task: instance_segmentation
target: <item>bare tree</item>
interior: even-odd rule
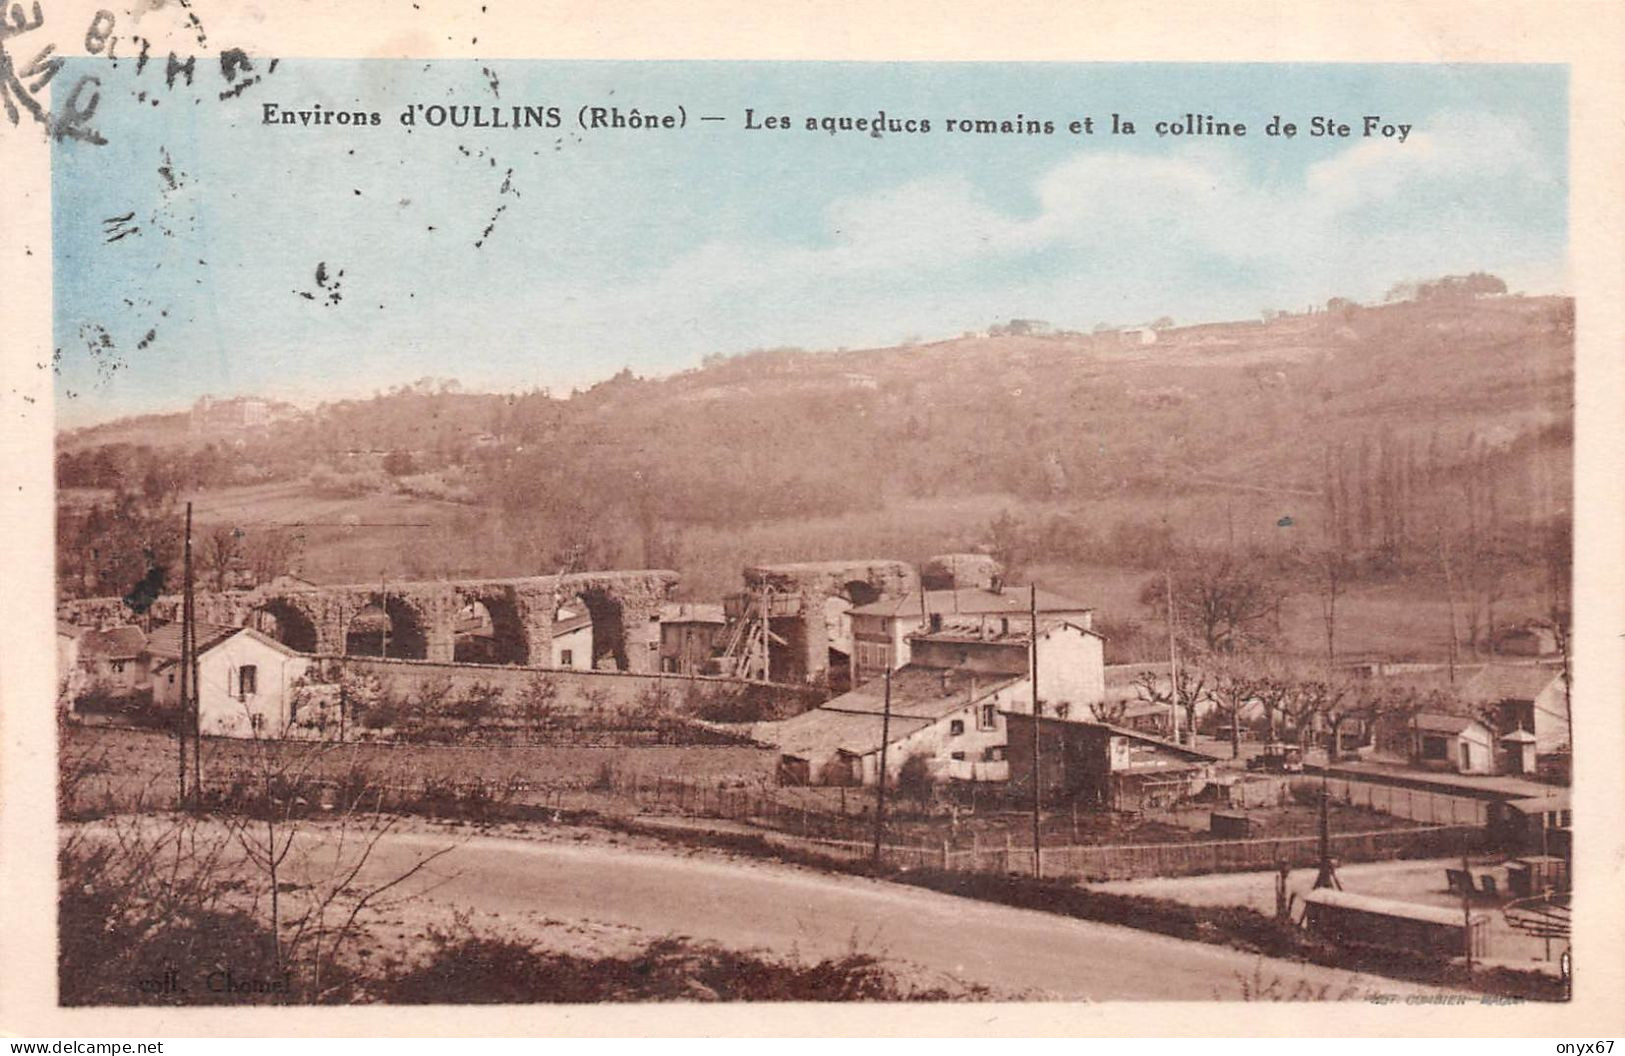
[[[1127,713],[1128,708],[1131,702],[1127,699],[1092,701],[1088,707],[1095,721],[1114,725],[1121,724]]]
[[[242,541],[244,558],[256,583],[265,583],[291,571],[301,545],[301,537],[291,530],[283,528],[270,528],[253,531]]]
[[[1267,641],[1272,633],[1272,622],[1278,611],[1280,596],[1255,562],[1239,557],[1229,550],[1215,553],[1187,553],[1172,573],[1172,594],[1177,624],[1186,635],[1194,639],[1191,644],[1212,654],[1231,654]],[[1167,605],[1162,578],[1146,583],[1140,601],[1161,618],[1166,618]]]
[[[1329,448],[1326,453],[1326,478],[1324,484],[1324,520],[1320,545],[1312,558],[1325,633],[1327,664],[1335,663],[1338,600],[1345,590],[1350,571],[1348,553],[1349,535],[1346,504],[1339,499],[1346,496],[1346,489],[1339,488],[1338,475],[1341,470],[1341,458],[1335,467]]]
[[[334,968],[346,947],[358,937],[367,915],[398,899],[422,896],[429,887],[408,885],[430,865],[456,848],[453,842],[421,855],[403,869],[368,875],[380,845],[399,821],[399,815],[382,811],[384,790],[330,739],[295,740],[292,720],[271,730],[245,706],[252,738],[251,771],[233,788],[240,794],[222,815],[249,868],[262,881],[261,892],[268,909],[272,961],[277,970],[298,969],[305,975],[311,1000],[324,1000],[334,987]]]
[[[221,591],[226,589],[230,574],[237,562],[242,550],[242,532],[233,526],[216,526],[205,534],[198,549],[199,565],[206,582],[212,583],[213,590]]]
[[[1571,676],[1571,649],[1573,546],[1573,521],[1566,515],[1557,517],[1547,530],[1543,553],[1545,577],[1545,609],[1562,663],[1562,679],[1568,740],[1572,751],[1573,739]]]
[[[1212,703],[1212,687],[1210,678],[1205,672],[1182,664],[1177,673],[1177,686],[1172,679],[1162,679],[1152,672],[1144,672],[1133,681],[1139,700],[1174,706],[1184,713],[1183,729],[1194,730],[1199,711],[1203,705]]]
[[[1229,727],[1233,760],[1240,757],[1241,729],[1245,712],[1250,708],[1258,705],[1260,690],[1267,680],[1258,672],[1256,659],[1251,657],[1230,657],[1217,664],[1213,673],[1212,700],[1217,714]]]
[[[1366,687],[1335,672],[1327,672],[1324,676],[1306,679],[1298,684],[1306,705],[1316,724],[1326,732],[1328,762],[1334,761],[1339,757],[1342,729],[1351,722],[1362,723],[1369,735],[1370,725],[1378,713],[1377,699]]]

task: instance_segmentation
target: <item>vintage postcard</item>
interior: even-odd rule
[[[8,612],[8,766],[9,921],[43,938],[24,988],[40,1024],[156,1023],[155,1032],[586,1031],[624,1005],[636,1032],[766,1030],[750,1003],[790,1004],[780,1030],[876,1030],[875,1008],[927,1003],[979,1031],[1032,1031],[999,1010],[1032,1004],[1048,1031],[1105,1031],[1165,1002],[1201,1002],[1249,1030],[1559,1034],[1617,997],[1618,757],[1617,474],[1583,475],[1609,449],[1618,367],[1587,365],[1587,301],[1617,263],[1598,170],[1581,4],[1545,50],[1488,55],[1435,39],[1330,55],[1108,51],[882,54],[757,43],[661,49],[635,17],[604,15],[636,44],[557,47],[531,13],[428,3],[289,31],[274,12],[179,0],[114,10],[41,1],[0,3],[0,135],[18,159],[6,267],[35,285],[4,352],[21,391],[17,518],[30,612]],[[508,1005],[487,1022],[439,1006]]]

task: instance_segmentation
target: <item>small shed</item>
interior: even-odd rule
[[[1215,757],[1133,730],[1105,723],[1079,721],[1039,716],[1038,775],[1043,797],[1051,801],[1072,802],[1093,809],[1131,811],[1168,808],[1203,791],[1213,776]],[[1034,776],[1034,718],[1022,712],[1006,712],[1010,788],[1016,793],[1030,795]]]
[[[1310,930],[1341,944],[1409,950],[1444,957],[1464,956],[1470,946],[1473,957],[1482,957],[1486,951],[1489,919],[1487,915],[1363,895],[1330,888],[1319,888],[1301,896],[1305,907],[1304,925]]]
[[[1493,774],[1495,735],[1486,723],[1470,716],[1431,712],[1422,712],[1413,719],[1413,757],[1418,765],[1427,769],[1450,770],[1464,774]]]
[[[1213,811],[1210,815],[1210,831],[1213,836],[1226,839],[1246,839],[1253,835],[1251,818],[1243,811]]]
[[[1533,853],[1567,855],[1571,847],[1571,800],[1567,790],[1555,790],[1547,795],[1493,803],[1489,809],[1489,826],[1493,835],[1507,848]]]
[[[1518,774],[1535,774],[1538,768],[1537,753],[1537,738],[1533,733],[1520,728],[1499,737],[1498,742],[1502,749],[1506,772]]]

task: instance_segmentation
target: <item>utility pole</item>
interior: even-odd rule
[[[770,665],[771,651],[771,631],[770,618],[771,590],[764,578],[761,606],[761,643],[762,647],[761,662],[761,680],[765,683],[771,681],[771,669]]]
[[[191,698],[189,711],[192,722],[192,742],[193,758],[192,777],[195,798],[200,805],[202,799],[201,746],[201,698],[200,665],[196,628],[195,587],[190,557],[190,509],[189,505],[187,558],[185,572],[185,612],[186,636],[191,672]]]
[[[191,667],[188,654],[187,637],[191,620],[190,564],[191,550],[192,504],[187,502],[183,547],[183,589],[179,663],[181,680],[175,716],[178,754],[178,803],[183,806],[187,798],[187,736]]]
[[[1034,847],[1033,872],[1035,878],[1042,878],[1041,827],[1040,711],[1041,707],[1038,677],[1038,613],[1036,601],[1036,584],[1030,584],[1030,666],[1033,736],[1032,741],[1033,763],[1032,821]]]
[[[885,813],[885,795],[891,697],[892,672],[889,665],[884,673],[883,704],[883,722],[877,779],[877,795],[873,855],[874,864],[878,867],[881,863],[882,841]]]
[[[1175,744],[1180,743],[1179,726],[1179,686],[1173,600],[1170,570],[1165,566],[1164,572],[1165,588],[1166,620],[1168,635],[1170,671],[1170,710],[1172,738]]]
[[[381,575],[380,582],[380,606],[384,622],[382,632],[380,658],[387,658],[387,652],[389,641],[389,635],[391,627],[390,619],[387,609],[387,580]]]
[[[1322,772],[1322,786],[1320,799],[1319,834],[1319,869],[1313,887],[1317,890],[1328,887],[1341,890],[1341,885],[1336,873],[1331,852],[1330,837],[1329,808],[1330,797],[1325,768]]]
[[[1437,529],[1437,542],[1442,571],[1444,576],[1446,593],[1447,611],[1450,627],[1448,663],[1449,684],[1455,685],[1458,647],[1453,578],[1442,526]]]
[[[1466,970],[1471,973],[1473,966],[1473,936],[1471,902],[1473,885],[1468,856],[1464,849],[1462,857],[1462,900],[1464,927],[1463,935]]]

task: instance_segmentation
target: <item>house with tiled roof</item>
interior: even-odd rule
[[[1412,718],[1411,725],[1413,744],[1412,755],[1416,765],[1427,769],[1446,770],[1464,774],[1494,774],[1496,769],[1495,749],[1496,735],[1487,723],[1473,716],[1423,711]]]
[[[752,736],[781,749],[781,772],[789,781],[819,784],[874,784],[879,775],[882,740],[886,746],[886,774],[893,781],[910,756],[924,756],[931,773],[938,780],[1003,781],[1008,777],[1006,712],[1032,709],[1031,640],[1026,631],[1002,630],[972,622],[943,621],[937,628],[912,635],[913,661],[890,675],[890,717],[887,721],[887,679],[882,675],[803,714],[781,722],[758,724]],[[1038,644],[1038,697],[1044,713],[1071,720],[1089,718],[1103,691],[1100,635],[1064,620],[1040,621]]]
[[[121,625],[102,629],[83,631],[79,638],[77,651],[78,663],[89,685],[117,693],[127,693],[144,687],[147,683],[146,672],[142,659],[147,639],[142,629],[135,625]]]
[[[198,623],[195,628],[199,728],[204,735],[249,738],[286,737],[299,717],[295,714],[295,687],[308,668],[311,659],[254,628]],[[181,703],[181,624],[175,623],[155,630],[146,650],[155,707],[173,709]]]
[[[717,674],[716,658],[725,650],[727,622],[724,606],[720,603],[681,602],[665,604],[660,612],[660,659],[662,672],[686,674]]]
[[[594,637],[592,615],[584,606],[580,611],[561,609],[555,618],[552,628],[551,653],[551,666],[558,668],[588,670],[593,668]]]
[[[1216,775],[1216,756],[1120,725],[1095,721],[1073,721],[1040,714],[1036,731],[1030,711],[1009,713],[1009,791],[1017,797],[1031,796],[1036,778],[1041,799],[1051,804],[1068,803],[1094,810],[1140,810],[1170,807],[1200,793]]]
[[[1537,756],[1566,751],[1570,745],[1568,689],[1561,668],[1534,664],[1488,664],[1461,686],[1461,698],[1493,717],[1497,734],[1504,735],[1521,729],[1534,735]]]
[[[970,780],[1005,780],[1004,726],[999,713],[1021,703],[1016,699],[1023,679],[1011,676],[995,677],[910,665],[891,674],[889,708],[885,678],[877,679],[812,710],[782,722],[758,725],[754,736],[781,749],[781,772],[791,783],[874,785],[880,772],[881,746],[885,743],[887,781],[894,781],[911,755],[927,755],[937,776]]]
[[[911,635],[939,631],[947,624],[970,625],[980,632],[1000,634],[1023,633],[1030,621],[1029,588],[1011,586],[999,590],[974,588],[913,591],[852,608],[849,613],[852,636],[850,659],[851,685],[858,686],[889,669],[895,670],[910,663],[912,655]],[[1083,603],[1041,589],[1037,593],[1037,608],[1040,619],[1064,619],[1086,630],[1092,626],[1093,610]]]

